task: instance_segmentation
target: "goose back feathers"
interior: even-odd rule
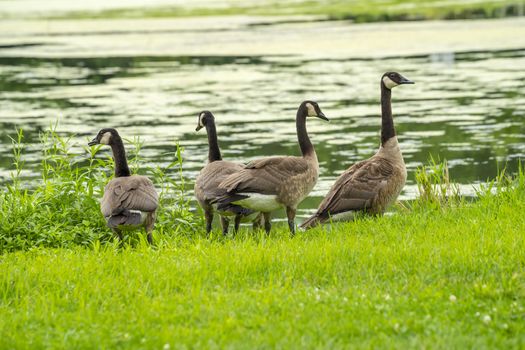
[[[138,175],[134,175],[127,177],[120,177],[112,179],[105,187],[103,197],[101,201],[101,210],[104,217],[108,218],[112,216],[121,214],[122,210],[138,211],[147,213],[156,211],[158,204],[158,194],[152,182],[147,177]]]
[[[374,156],[367,160],[356,163],[340,175],[319,206],[317,212],[300,226],[307,228],[331,219],[336,221],[351,219],[356,211],[361,211],[371,214],[382,214],[391,203],[397,198],[405,184],[407,176],[406,169],[396,137],[389,140]]]
[[[318,163],[315,154],[311,157],[273,157],[256,160],[251,162],[242,170],[225,179],[219,186],[229,192],[234,192],[242,197],[245,195],[247,199],[250,194],[257,193],[263,195],[273,196],[274,200],[274,207],[270,207],[261,200],[247,201],[240,200],[237,204],[250,206],[252,209],[260,211],[273,211],[283,205],[293,207],[303,200],[313,188],[318,178]]]
[[[194,188],[195,196],[201,207],[205,209],[213,210],[212,206],[213,206],[212,202],[218,197],[225,194],[226,190],[219,188],[219,184],[230,175],[242,170],[245,166],[232,162],[220,160],[210,163],[202,169],[196,179]],[[248,215],[253,213],[253,211],[233,205],[219,209],[221,215],[229,216],[238,214],[243,215]]]

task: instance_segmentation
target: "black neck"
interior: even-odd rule
[[[391,102],[391,90],[386,87],[381,80],[381,99],[382,117],[381,138],[381,142],[382,146],[391,138],[395,136],[395,131],[392,113]]]
[[[111,145],[112,151],[115,164],[115,177],[122,177],[131,176],[130,171],[127,163],[125,151],[122,139],[119,137],[113,139]]]
[[[296,125],[298,141],[300,146],[301,151],[303,156],[307,156],[315,154],[315,150],[309,138],[306,128],[306,120],[308,113],[306,108],[300,108],[297,113],[296,120]]]
[[[208,161],[211,162],[222,160],[222,158],[218,143],[216,128],[215,123],[213,120],[209,120],[206,124],[206,128],[208,137],[209,150],[208,157]]]

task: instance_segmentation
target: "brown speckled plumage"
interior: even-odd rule
[[[405,165],[395,132],[391,108],[391,88],[400,84],[408,84],[413,83],[396,72],[386,72],[381,79],[381,101],[382,113],[381,146],[377,153],[367,160],[356,163],[340,175],[319,206],[316,212],[301,225],[302,228],[309,228],[332,219],[337,220],[351,220],[355,212],[362,212],[370,214],[383,214],[389,205],[398,197],[406,182],[407,174]]]
[[[220,206],[230,203],[241,205],[264,213],[265,228],[268,233],[271,229],[270,216],[271,211],[275,210],[280,206],[285,206],[291,235],[295,233],[295,215],[297,206],[308,194],[316,184],[318,176],[318,162],[315,150],[308,136],[306,129],[306,117],[311,116],[327,120],[317,104],[312,101],[304,101],[298,109],[296,119],[297,135],[303,157],[290,156],[286,157],[269,157],[252,161],[242,170],[231,175],[222,182],[219,187],[226,190],[227,194],[219,200]]]
[[[101,201],[101,211],[106,220],[109,227],[122,239],[122,229],[142,227],[146,229],[148,242],[153,244],[152,231],[154,226],[156,210],[158,206],[158,194],[153,184],[147,177],[138,175],[131,175],[128,167],[122,140],[115,129],[102,129],[88,145],[105,144],[111,146],[115,163],[115,178],[109,181],[105,187],[103,197]]]
[[[332,217],[337,218],[338,214],[361,211],[371,214],[382,214],[386,209],[397,197],[404,186],[407,175],[406,168],[395,136],[386,147],[382,147],[374,156],[367,160],[356,163],[340,175],[319,206],[317,212],[302,224],[301,227],[308,228],[328,220]]]
[[[256,193],[272,195],[276,195],[277,202],[284,206],[295,208],[308,194],[312,190],[316,183],[318,178],[318,162],[315,153],[313,156],[303,157],[272,157],[256,160],[249,163],[245,168],[224,180],[220,186],[230,192],[234,191],[238,193]]]
[[[199,122],[196,131],[205,127],[208,135],[208,163],[200,172],[195,181],[194,190],[195,196],[200,206],[203,208],[205,216],[207,233],[211,232],[214,212],[214,207],[212,203],[219,196],[224,194],[225,190],[219,188],[219,184],[230,175],[244,169],[244,165],[222,160],[220,149],[219,149],[214,116],[210,111],[204,111],[199,114]],[[254,227],[258,227],[260,219],[255,212],[235,205],[230,205],[224,210],[219,211],[221,218],[221,223],[223,230],[223,234],[227,234],[229,225],[229,217],[234,216],[235,220],[234,225],[235,232],[237,233],[241,220],[249,220],[254,222]]]
[[[112,179],[105,187],[104,194],[101,203],[101,210],[104,217],[108,217],[123,208],[130,210],[135,210],[148,213],[153,212],[157,209],[158,203],[158,194],[152,182],[147,177],[138,175],[134,175],[127,177],[120,177]]]

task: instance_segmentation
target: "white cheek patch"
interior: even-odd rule
[[[111,133],[109,132],[105,132],[101,139],[100,138],[100,143],[103,144],[104,144],[108,145],[111,137]]]
[[[316,112],[314,107],[311,103],[307,103],[306,106],[308,110],[308,115],[309,117],[313,117],[317,116],[317,112]]]
[[[204,127],[203,123],[203,119],[205,115],[204,113],[201,113],[199,117],[199,125],[200,127]]]
[[[386,76],[384,77],[383,78],[383,82],[385,86],[389,89],[391,89],[396,86],[399,85],[393,81],[387,76]]]

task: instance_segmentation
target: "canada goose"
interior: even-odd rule
[[[222,182],[219,187],[226,189],[227,194],[219,199],[219,208],[232,203],[254,210],[262,212],[264,216],[265,229],[268,234],[271,229],[270,213],[283,205],[286,209],[289,228],[292,236],[295,232],[295,217],[297,205],[305,198],[315,185],[318,177],[318,162],[315,150],[308,136],[306,128],[306,117],[317,117],[321,119],[328,120],[325,116],[316,102],[310,101],[305,101],[299,106],[296,117],[296,124],[298,140],[303,157],[292,156],[268,157],[252,161],[242,170],[231,175]]]
[[[107,224],[118,236],[122,240],[122,230],[129,228],[142,227],[146,228],[148,242],[152,243],[152,232],[154,225],[155,217],[155,213],[158,206],[158,194],[153,184],[147,177],[138,175],[131,175],[127,162],[123,142],[117,131],[111,128],[106,128],[99,131],[97,135],[88,145],[90,146],[102,144],[111,146],[115,165],[115,178],[108,182],[104,189],[104,193],[101,203],[101,210],[107,222]]]
[[[330,219],[335,220],[351,220],[355,212],[362,211],[371,214],[382,214],[386,209],[398,196],[405,184],[407,173],[405,165],[395,132],[391,106],[391,89],[398,85],[415,83],[395,72],[386,72],[381,79],[381,102],[382,112],[381,145],[376,154],[367,160],[356,163],[340,175],[321,203],[316,213],[304,222],[300,227],[308,228],[324,222]]]
[[[208,111],[202,111],[198,117],[198,124],[196,131],[206,127],[208,138],[208,163],[200,172],[196,179],[194,188],[195,196],[199,204],[204,211],[206,223],[206,232],[211,233],[214,210],[214,206],[213,201],[216,197],[224,194],[226,190],[218,188],[220,183],[230,175],[243,169],[243,165],[227,161],[223,161],[218,144],[214,115]],[[234,216],[235,220],[234,227],[235,233],[238,231],[241,220],[247,217],[250,219],[257,216],[257,212],[232,204],[218,213],[221,215],[221,225],[225,236],[228,232],[229,220],[226,216]],[[255,228],[258,224],[254,222]]]

